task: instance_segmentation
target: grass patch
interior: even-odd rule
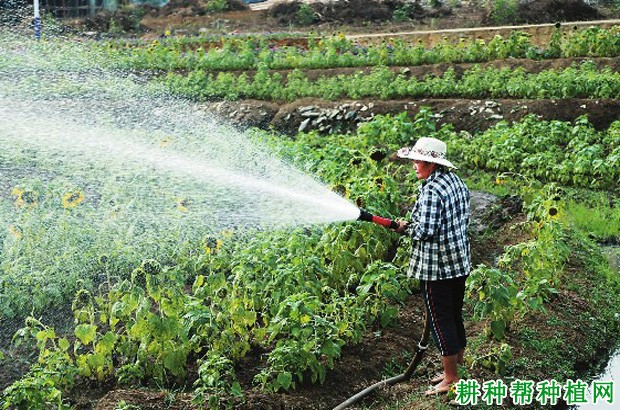
[[[593,204],[578,202],[572,200],[567,202],[566,210],[570,221],[580,230],[589,234],[598,239],[603,239],[615,237],[620,237],[620,207],[612,205],[611,201],[603,201]]]

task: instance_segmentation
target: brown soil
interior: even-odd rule
[[[229,6],[229,11],[222,13],[204,13],[203,2],[196,0],[174,0],[159,12],[151,10],[141,21],[143,30],[162,33],[166,28],[178,29],[183,33],[195,33],[199,30],[204,33],[214,34],[265,33],[293,32],[326,35],[338,33],[355,34],[382,33],[396,33],[404,31],[464,28],[499,25],[497,21],[490,20],[488,10],[474,1],[464,1],[453,7],[447,7],[445,1],[443,6],[434,8],[422,8],[416,3],[412,3],[409,10],[409,21],[397,22],[392,20],[392,13],[404,3],[396,0],[380,1],[353,0],[346,2],[333,2],[325,1],[309,2],[315,13],[316,19],[314,24],[300,25],[297,14],[301,2],[293,0],[276,1],[269,9],[253,11],[249,9],[241,10],[236,6]],[[617,11],[588,6],[581,0],[540,0],[519,6],[516,20],[504,24],[531,24],[584,21],[616,17]],[[166,18],[162,19],[161,14],[165,14]],[[229,0],[230,5],[235,0]],[[361,1],[361,6],[355,3]]]
[[[223,119],[232,120],[241,127],[256,126],[266,128],[272,127],[283,133],[292,134],[296,133],[304,120],[301,110],[306,107],[312,107],[321,110],[334,110],[347,105],[353,110],[357,110],[355,118],[347,123],[341,123],[335,128],[341,130],[354,130],[358,123],[375,115],[384,114],[398,114],[405,111],[412,118],[418,113],[421,107],[429,107],[436,116],[438,124],[452,124],[457,131],[463,130],[472,133],[486,130],[501,121],[518,121],[528,114],[536,115],[545,120],[573,121],[580,116],[587,114],[589,120],[596,129],[604,129],[617,119],[620,108],[620,100],[594,100],[584,99],[550,100],[464,99],[416,99],[381,101],[373,100],[338,101],[334,102],[314,99],[303,99],[289,104],[279,105],[267,102],[251,100],[231,102],[205,103],[205,108],[219,114]],[[321,125],[310,123],[304,131],[318,130]],[[492,108],[486,107],[489,103],[496,106]]]

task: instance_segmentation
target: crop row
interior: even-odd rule
[[[420,80],[409,76],[406,72],[396,72],[386,67],[373,68],[370,73],[359,72],[352,75],[323,76],[313,82],[301,70],[295,70],[287,75],[260,69],[254,76],[221,72],[216,75],[203,71],[193,71],[185,75],[170,73],[162,81],[175,94],[201,101],[216,99],[234,100],[246,98],[266,100],[292,101],[303,97],[313,97],[331,100],[369,98],[388,99],[422,97],[503,98],[618,98],[620,94],[620,74],[608,68],[598,70],[594,62],[586,61],[581,64],[558,70],[548,70],[534,74],[527,74],[523,68],[482,68],[476,65],[459,78],[451,68],[441,76],[429,75]]]
[[[620,178],[620,121],[615,121],[606,131],[597,131],[588,122],[585,116],[576,120],[574,124],[558,121],[539,121],[534,115],[526,116],[521,122],[509,125],[503,121],[487,131],[472,138],[465,133],[453,134],[454,138],[450,139],[450,147],[466,166],[501,172],[516,172],[525,177],[550,182],[555,182],[565,186],[612,190],[617,189]]]
[[[168,38],[146,43],[108,43],[105,47],[106,52],[118,66],[131,69],[152,70],[205,70],[214,71],[270,69],[308,69],[369,66],[408,66],[443,63],[477,63],[509,58],[521,58],[536,59],[566,57],[610,57],[620,55],[620,29],[614,27],[608,30],[594,26],[580,31],[575,28],[567,33],[557,30],[553,33],[548,44],[543,47],[533,44],[528,33],[514,32],[505,38],[498,35],[489,41],[461,39],[456,45],[446,41],[427,49],[422,43],[412,44],[404,40],[391,39],[378,45],[361,45],[342,36],[327,38],[309,38],[306,44],[291,40],[292,45],[279,45],[271,39],[258,37],[221,39],[215,46],[212,40],[197,38]]]
[[[431,112],[423,107],[420,112],[412,122],[405,113],[394,116],[378,116],[370,122],[360,125],[358,132],[370,146],[371,154],[376,157],[390,156],[393,145],[386,142],[402,134],[401,140],[416,139],[418,135],[433,135],[447,142],[448,149],[458,165],[466,169],[515,174],[530,180],[575,187],[612,191],[617,190],[620,179],[620,121],[613,122],[608,129],[599,131],[589,123],[586,116],[581,116],[573,122],[540,120],[534,115],[528,115],[518,122],[510,123],[503,121],[485,131],[473,134],[464,131],[456,133],[449,124],[437,130]],[[296,137],[296,142],[315,141],[306,143],[314,150],[306,151],[296,148],[286,154],[289,158],[294,158],[302,164],[312,164],[312,170],[325,180],[330,181],[341,175],[337,163],[342,161],[337,154],[329,155],[330,151],[340,136],[322,136],[318,139],[312,134],[301,134]],[[403,169],[397,168],[393,176],[398,180],[402,179]],[[361,147],[367,147],[353,136],[349,136]],[[380,203],[376,198],[372,198],[372,204]],[[361,150],[357,155],[363,159],[364,155]],[[344,185],[348,188],[352,181]]]

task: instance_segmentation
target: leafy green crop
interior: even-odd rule
[[[555,30],[546,46],[539,46],[533,43],[527,33],[516,31],[505,37],[497,35],[489,41],[460,39],[456,45],[446,40],[428,49],[421,43],[414,44],[400,39],[390,39],[376,45],[360,44],[341,35],[325,38],[280,38],[272,36],[264,36],[205,38],[170,38],[148,42],[108,42],[103,47],[114,63],[121,68],[148,70],[198,70],[217,71],[271,69],[312,69],[342,67],[381,66],[409,66],[444,63],[478,63],[507,58],[522,58],[535,59],[565,57],[612,57],[620,55],[620,31],[617,26],[609,29],[591,27],[581,30]]]
[[[240,99],[283,100],[290,101],[307,97],[315,97],[329,100],[370,98],[393,99],[412,97],[510,98],[617,98],[620,94],[620,74],[606,67],[600,71],[592,61],[585,61],[580,64],[565,69],[549,70],[534,74],[527,73],[521,68],[482,68],[477,66],[465,71],[461,77],[457,77],[453,69],[448,69],[442,76],[428,75],[422,80],[411,77],[403,70],[398,71],[387,67],[375,67],[368,73],[360,71],[351,75],[323,76],[314,81],[309,80],[298,68],[285,76],[277,72],[271,72],[262,65],[254,75],[220,72],[216,74],[198,70],[182,74],[170,73],[161,81],[172,93],[200,101],[216,99],[235,100]]]
[[[520,122],[510,125],[504,121],[488,130],[471,138],[464,134],[453,134],[449,144],[455,154],[466,164],[472,167],[501,172],[517,172],[523,176],[543,181],[554,182],[567,186],[612,190],[617,189],[620,178],[620,122],[616,121],[605,131],[596,131],[583,115],[573,123],[558,121],[540,121],[534,115],[529,115]]]

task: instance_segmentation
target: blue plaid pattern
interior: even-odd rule
[[[469,190],[460,178],[453,172],[440,168],[431,174],[419,188],[418,199],[412,211],[412,221],[408,226],[408,232],[412,239],[412,251],[408,271],[408,276],[421,280],[432,281],[460,277],[468,275],[470,270],[470,247],[467,229],[470,215],[470,197]]]

